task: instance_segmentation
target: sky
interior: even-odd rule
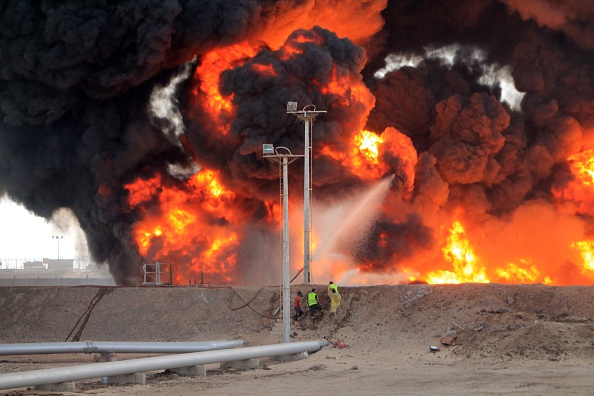
[[[2,225],[0,229],[0,261],[13,260],[29,260],[47,258],[54,259],[58,258],[58,248],[61,259],[72,259],[77,255],[76,245],[80,243],[82,231],[74,219],[64,211],[57,214],[55,222],[50,222],[29,212],[23,207],[3,196],[0,200],[0,217]],[[57,236],[63,237],[59,239],[53,238]]]

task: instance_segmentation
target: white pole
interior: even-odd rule
[[[289,273],[290,269],[289,242],[289,232],[288,191],[288,158],[286,155],[282,157],[283,176],[283,343],[290,343],[290,316],[291,312],[290,301],[290,277]]]
[[[306,352],[310,353],[319,351],[323,347],[330,344],[326,341],[310,341],[285,344],[279,344],[249,347],[237,349],[218,350],[134,359],[130,360],[100,363],[78,366],[74,366],[4,374],[0,374],[0,389],[6,389],[57,383],[110,376],[130,374],[158,370],[234,361],[295,354]]]
[[[311,147],[310,140],[314,138],[312,134],[313,126],[313,121],[320,113],[326,113],[326,111],[318,111],[313,104],[307,105],[301,111],[297,111],[297,102],[287,102],[287,112],[296,116],[299,120],[304,122],[305,126],[304,149],[304,237],[304,262],[303,266],[304,284],[310,284],[311,280],[311,254],[310,249],[311,245],[310,241],[311,221],[310,209],[311,201],[310,193],[312,188],[310,171],[311,155]],[[311,108],[313,110],[305,110]]]
[[[310,271],[310,188],[311,190],[310,179],[310,122],[305,111],[304,114],[305,134],[304,143],[304,202],[304,272],[304,284],[309,284],[311,280]]]
[[[263,147],[263,153],[264,157],[273,159],[282,165],[281,185],[283,201],[283,224],[282,243],[283,265],[282,299],[283,323],[283,343],[290,343],[290,328],[291,306],[290,283],[289,226],[288,193],[288,173],[289,157],[293,158],[292,162],[302,155],[292,155],[287,147],[279,147],[274,149],[272,145],[265,144]],[[279,154],[277,149],[281,149],[288,154]]]

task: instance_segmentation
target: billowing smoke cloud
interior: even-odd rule
[[[141,175],[162,173],[170,163],[188,164],[190,157],[152,125],[147,109],[153,84],[165,82],[175,74],[175,67],[222,43],[230,43],[251,34],[261,18],[272,10],[269,2],[215,1],[211,2],[147,1],[120,2],[108,5],[103,2],[67,3],[8,2],[1,6],[0,62],[1,66],[0,93],[0,189],[38,215],[48,218],[60,207],[72,208],[87,236],[90,250],[96,262],[109,262],[111,272],[118,283],[137,283],[141,273],[141,258],[130,237],[130,226],[135,222],[135,215],[121,210],[126,202],[122,185]]]
[[[565,207],[589,218],[593,215],[583,194],[566,191],[575,181],[566,168],[567,158],[591,147],[589,132],[592,126],[592,108],[586,104],[592,97],[592,84],[586,76],[592,72],[588,60],[591,34],[584,34],[592,25],[592,11],[583,2],[513,1],[477,3],[457,0],[446,12],[445,2],[390,2],[384,16],[393,15],[384,29],[389,37],[384,51],[400,54],[404,60],[410,54],[427,55],[428,49],[448,45],[463,45],[486,52],[485,63],[511,66],[515,87],[525,93],[519,113],[503,103],[500,87],[481,84],[477,72],[483,65],[478,65],[462,51],[455,54],[453,60],[429,58],[412,67],[402,67],[385,75],[381,80],[369,79],[377,103],[370,116],[369,127],[379,132],[392,124],[411,137],[422,158],[433,158],[434,167],[427,162],[435,177],[427,180],[434,186],[447,186],[447,202],[442,194],[423,194],[425,179],[418,177],[411,205],[416,206],[412,213],[423,213],[426,224],[431,222],[430,214],[438,207],[453,210],[460,208],[478,224],[480,219],[505,218],[528,202],[550,202],[553,206],[542,205],[546,213],[559,202],[551,193],[551,182],[555,185],[557,196],[563,195]],[[551,221],[534,219],[533,223],[547,228],[554,227]],[[446,25],[451,32],[442,34]],[[369,70],[370,76],[380,65]]]
[[[229,165],[237,185],[243,180],[251,184],[253,179],[275,180],[278,176],[276,168],[262,167],[261,152],[263,143],[271,143],[276,146],[299,147],[303,133],[296,132],[303,126],[287,123],[286,102],[311,103],[329,112],[316,121],[316,145],[334,146],[342,143],[341,136],[350,131],[361,129],[369,110],[368,104],[359,102],[354,96],[346,96],[344,91],[325,90],[329,85],[339,79],[341,84],[362,84],[360,73],[366,62],[365,52],[348,39],[340,39],[333,33],[315,26],[312,30],[298,30],[290,35],[282,50],[274,52],[264,50],[241,67],[223,73],[222,94],[233,95],[236,106],[236,116],[231,125],[231,134],[241,137],[242,142]],[[326,186],[336,180],[338,167],[328,161],[320,161],[316,168],[316,185]],[[271,67],[270,74],[259,75],[258,65]],[[286,54],[287,48],[293,49],[297,54]],[[347,175],[339,175],[338,180],[344,181]]]
[[[569,38],[581,47],[587,50],[594,49],[594,24],[592,17],[594,11],[594,7],[593,3],[576,0],[533,0],[529,1],[511,0],[503,0],[510,10],[518,12],[523,19],[536,21],[540,25],[555,30],[561,31]]]
[[[272,239],[267,233],[268,202],[278,193],[278,169],[260,155],[263,142],[294,148],[303,146],[302,126],[284,108],[289,100],[329,111],[315,123],[315,186],[317,199],[350,193],[371,181],[352,171],[352,139],[363,127],[390,142],[379,156],[379,177],[396,174],[383,214],[356,258],[367,271],[382,271],[398,267],[399,262],[431,250],[439,236],[437,226],[460,206],[477,223],[502,225],[493,219],[509,218],[529,200],[553,208],[560,198],[573,214],[588,218],[593,214],[583,195],[566,191],[575,181],[567,158],[589,147],[594,121],[592,67],[594,13],[588,2],[543,0],[527,1],[430,0],[317,2],[313,1],[141,1],[104,3],[12,2],[0,6],[0,191],[46,219],[60,208],[70,208],[85,232],[94,260],[107,263],[118,284],[137,284],[141,279],[142,256],[132,231],[149,206],[157,202],[160,192],[157,187],[139,207],[130,204],[128,184],[158,176],[163,188],[187,189],[182,175],[171,170],[199,167],[217,170],[221,183],[241,196],[234,202],[257,233],[244,229],[245,242]],[[234,109],[215,118],[203,105],[206,77],[195,71],[206,64],[205,53],[237,44],[255,47],[255,52],[220,73],[215,86]],[[181,74],[190,77],[176,88],[184,123],[174,125],[150,110],[155,89],[179,80]],[[518,111],[505,103],[501,83],[486,84],[481,78],[486,67],[509,67],[515,88],[525,94]],[[381,78],[374,77],[388,56],[422,58],[417,64],[394,68]],[[449,61],[428,55],[431,48],[459,48]],[[237,251],[251,257],[237,267],[243,271],[259,259],[243,244]],[[230,219],[218,216],[211,223],[228,224]],[[479,59],[471,53],[481,50],[485,55]],[[408,154],[408,145],[417,153],[412,159]],[[228,131],[221,133],[221,122],[226,121]],[[300,171],[290,175],[298,183]]]

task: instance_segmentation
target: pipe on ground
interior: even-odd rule
[[[0,355],[54,354],[69,353],[102,353],[106,352],[121,353],[186,353],[240,347],[244,345],[244,340],[221,340],[219,341],[197,342],[95,342],[91,341],[79,342],[32,343],[0,344]]]
[[[6,389],[60,383],[86,379],[130,374],[156,370],[169,369],[214,363],[220,363],[295,354],[306,352],[318,352],[322,347],[330,345],[327,341],[307,341],[305,342],[286,343],[221,350],[217,350],[174,355],[169,355],[112,362],[99,363],[77,366],[65,367],[7,374],[0,374],[0,389]]]

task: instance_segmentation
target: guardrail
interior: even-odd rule
[[[114,278],[84,277],[75,278],[73,277],[44,277],[40,276],[34,277],[25,277],[14,276],[11,278],[0,278],[0,286],[28,286],[26,287],[35,286],[83,286],[87,285],[92,286],[115,286]]]

